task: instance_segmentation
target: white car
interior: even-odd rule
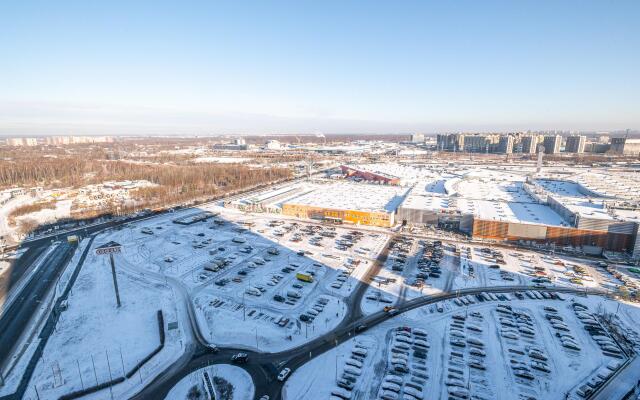
[[[277,378],[279,380],[277,381],[283,382],[289,375],[291,371],[291,369],[289,368],[283,368],[285,369],[281,370]]]

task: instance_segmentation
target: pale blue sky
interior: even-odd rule
[[[143,1],[14,1],[0,2],[0,134],[205,133],[330,132],[394,132],[456,130],[561,129],[609,129],[640,128],[640,1],[307,1],[283,2]]]

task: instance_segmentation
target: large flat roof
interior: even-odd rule
[[[437,212],[441,211],[456,212],[473,215],[479,219],[518,223],[525,223],[555,226],[568,226],[567,222],[557,213],[548,206],[543,204],[532,203],[496,201],[450,197],[440,195],[424,194],[415,194],[411,193],[402,204],[402,208]]]
[[[394,212],[401,203],[408,189],[394,186],[366,184],[338,183],[330,183],[332,184],[321,185],[316,189],[309,193],[288,200],[285,204],[292,204],[335,209],[348,210]]]

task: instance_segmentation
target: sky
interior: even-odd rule
[[[228,1],[46,1],[12,0],[0,2],[0,135],[99,134],[370,133],[535,130],[542,129],[611,130],[640,127],[640,1],[489,1]]]

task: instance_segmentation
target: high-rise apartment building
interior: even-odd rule
[[[535,154],[538,143],[538,136],[536,135],[529,135],[527,136],[523,136],[521,140],[522,153],[531,154]]]
[[[560,152],[561,143],[563,138],[559,135],[554,135],[552,136],[545,136],[543,141],[543,145],[545,150],[545,154],[556,154]]]
[[[565,151],[571,153],[584,153],[586,141],[586,137],[579,135],[572,135],[567,138],[565,147]]]

